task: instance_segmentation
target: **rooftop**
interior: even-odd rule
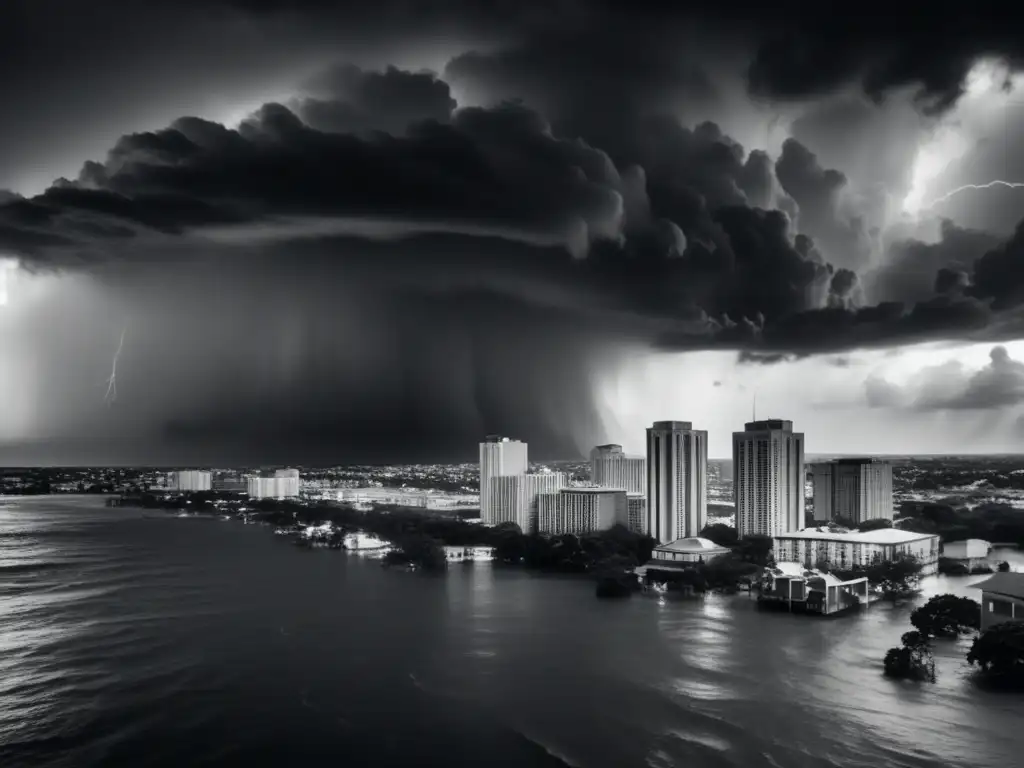
[[[720,546],[705,538],[695,537],[690,537],[676,540],[672,542],[656,547],[655,550],[678,552],[725,552],[729,549]]]
[[[969,586],[981,590],[1024,600],[1024,573],[1010,572],[995,573],[987,579]]]
[[[814,528],[778,535],[776,539],[800,539],[840,541],[844,542],[874,544],[902,544],[937,537],[937,534],[929,534],[919,533],[892,528],[887,528],[863,532],[848,532],[842,533]]]

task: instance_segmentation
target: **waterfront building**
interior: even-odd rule
[[[616,444],[608,444],[595,447],[590,453],[591,469],[591,481],[593,485],[624,490],[629,494],[645,494],[647,481],[646,472],[646,459],[642,456],[635,456],[624,453],[621,446]]]
[[[787,420],[771,419],[745,423],[745,431],[733,433],[733,454],[735,526],[740,538],[752,534],[776,536],[801,529],[804,525],[805,499],[804,434],[793,432],[792,422]]]
[[[984,631],[997,624],[1012,621],[1024,621],[1024,573],[1010,572],[1001,572],[970,586],[982,591],[981,617],[980,630]]]
[[[495,525],[508,522],[516,523],[523,533],[536,533],[539,528],[539,496],[543,493],[554,493],[570,485],[567,473],[545,472],[491,477],[489,481],[490,503],[490,524]]]
[[[658,421],[647,429],[647,533],[659,543],[667,543],[678,539],[697,536],[705,526],[707,517],[707,431],[692,429],[692,422],[672,421]]]
[[[182,470],[170,473],[169,480],[169,484],[172,489],[182,492],[195,492],[208,491],[212,490],[212,472],[204,470]]]
[[[491,490],[492,479],[496,477],[520,475],[528,473],[528,452],[526,443],[497,435],[489,435],[480,444],[480,468],[479,472],[480,490],[481,520],[486,524],[493,525],[496,521],[496,512],[493,506],[494,495]]]
[[[677,563],[681,565],[688,565],[702,562],[706,563],[715,557],[729,553],[730,549],[718,545],[707,539],[699,537],[689,537],[655,547],[652,553],[652,560],[647,564],[650,566]]]
[[[937,571],[940,537],[934,534],[917,533],[891,528],[886,528],[872,531],[840,533],[820,528],[805,529],[774,536],[774,554],[776,561],[798,563],[808,569],[823,561],[836,568],[843,570],[855,567],[865,567],[880,560],[889,561],[900,555],[912,555],[922,564],[921,576],[933,574]]]
[[[779,607],[792,611],[827,615],[869,604],[870,592],[869,581],[865,576],[843,581],[831,574],[821,572],[794,562],[781,562],[765,570],[758,599],[758,606]]]
[[[964,540],[944,543],[942,549],[942,556],[949,559],[963,562],[970,568],[974,566],[977,561],[986,561],[991,550],[991,545],[988,541],[977,539]]]
[[[494,557],[492,547],[449,546],[444,546],[446,562],[458,562],[460,563],[471,562],[493,561]]]
[[[813,490],[813,516],[815,522],[827,522],[840,518],[860,523],[870,519],[882,518],[893,520],[893,506],[892,464],[887,461],[869,458],[847,458],[812,464]]]
[[[626,526],[631,532],[639,534],[645,534],[647,526],[646,495],[642,493],[627,493],[627,519]]]
[[[298,470],[292,469],[276,470],[274,475],[269,477],[265,476],[249,477],[247,481],[247,493],[249,497],[261,499],[265,498],[286,499],[297,498],[299,494],[301,481]]]
[[[566,488],[554,493],[540,493],[538,503],[538,528],[541,533],[552,535],[571,534],[578,535],[611,529],[616,524],[627,524],[627,496],[625,491],[591,486]]]

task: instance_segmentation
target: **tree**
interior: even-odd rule
[[[1024,687],[1024,622],[1004,622],[991,627],[976,638],[967,656],[968,664],[976,665],[993,680],[1015,687]]]
[[[898,679],[906,679],[935,682],[934,661],[927,635],[916,631],[904,633],[901,639],[901,646],[887,650],[883,663],[885,675]]]
[[[998,572],[1010,572],[1010,566],[1009,562],[1005,561],[1001,561],[998,565]]]
[[[628,597],[638,586],[636,577],[631,570],[637,566],[634,558],[621,555],[614,555],[596,564],[594,571],[594,575],[597,581],[596,594],[598,598],[611,597]]]
[[[722,547],[732,547],[737,544],[738,538],[738,533],[734,527],[723,523],[714,523],[706,526],[700,533],[700,537],[707,539]]]
[[[748,534],[739,540],[734,551],[742,560],[761,567],[766,567],[775,561],[772,554],[773,542],[771,537],[760,534]]]
[[[880,589],[884,598],[891,600],[895,604],[899,599],[914,595],[917,591],[920,577],[921,565],[914,556],[901,554],[890,560],[879,560],[868,566],[865,572],[870,583]]]
[[[892,527],[892,521],[886,518],[873,518],[864,521],[857,526],[857,531],[864,532],[873,531]]]
[[[921,633],[928,636],[940,636],[955,637],[980,628],[980,604],[972,599],[951,594],[944,594],[931,598],[923,605],[913,611],[910,618],[911,624]]]

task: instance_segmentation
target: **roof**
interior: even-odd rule
[[[984,592],[990,592],[1016,598],[1024,599],[1024,573],[1008,572],[999,572],[978,583],[968,585],[973,588],[980,589]]]
[[[965,540],[959,540],[945,543],[944,546],[947,548],[954,545],[963,545],[967,546],[974,545],[982,545],[991,549],[991,545],[988,541],[979,539],[967,539]]]
[[[932,538],[938,538],[937,534],[918,533],[894,528],[887,528],[864,532],[852,532],[840,533],[820,530],[815,528],[777,535],[775,539],[789,539],[822,540],[874,544],[902,544]]]
[[[677,540],[654,548],[661,551],[686,552],[723,552],[728,551],[728,548],[720,546],[705,538],[695,537],[691,537]]]
[[[781,561],[768,570],[776,577],[805,580],[810,588],[823,587],[836,587],[865,581],[866,577],[860,577],[846,581],[840,579],[832,574],[806,568],[800,563]]]

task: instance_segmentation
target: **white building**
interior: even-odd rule
[[[988,541],[977,539],[960,540],[943,544],[943,556],[950,559],[964,561],[982,560],[987,558],[991,549],[991,545]]]
[[[568,486],[568,475],[560,472],[544,472],[492,477],[489,481],[491,525],[509,522],[516,523],[523,533],[537,533],[539,526],[538,517],[539,513],[538,500],[540,493],[554,493]]]
[[[630,494],[646,494],[646,459],[642,456],[635,456],[624,453],[620,444],[608,444],[595,447],[590,453],[591,469],[591,481],[593,485],[626,490]]]
[[[274,476],[270,477],[260,476],[247,478],[247,492],[249,497],[262,499],[267,498],[285,499],[292,498],[297,498],[299,494],[301,481],[299,471],[294,469],[282,469],[275,472]]]
[[[698,535],[705,525],[707,516],[707,431],[693,430],[691,422],[673,421],[658,421],[647,429],[647,534],[661,544]]]
[[[775,536],[799,530],[804,526],[805,500],[804,434],[793,432],[792,421],[771,419],[745,423],[745,431],[733,433],[733,454],[735,526],[740,537],[752,534]]]
[[[170,487],[181,492],[191,492],[210,491],[212,488],[212,474],[210,471],[198,470],[183,470],[170,473],[168,480]]]
[[[539,532],[552,535],[571,534],[579,535],[609,529],[618,524],[627,525],[627,495],[623,490],[594,487],[574,487],[560,490],[556,493],[542,493],[539,497]]]
[[[799,563],[808,568],[812,568],[818,563],[824,561],[836,568],[845,569],[868,565],[878,560],[893,560],[899,555],[913,555],[922,565],[921,575],[934,574],[937,569],[940,539],[938,535],[917,533],[891,528],[862,532],[839,533],[812,528],[778,535],[774,537],[774,556],[777,561]]]
[[[492,504],[491,480],[496,477],[526,474],[528,469],[527,443],[500,436],[490,435],[480,445],[480,488],[481,520],[486,524],[495,524],[495,514]]]
[[[892,465],[888,461],[866,458],[851,458],[812,464],[814,522],[827,522],[840,517],[858,523],[877,518],[893,520],[893,500]]]
[[[712,558],[731,552],[728,548],[722,547],[707,539],[699,537],[689,537],[658,546],[652,551],[652,559],[647,564],[649,568],[660,564],[671,563],[689,564],[701,562],[708,563]]]

